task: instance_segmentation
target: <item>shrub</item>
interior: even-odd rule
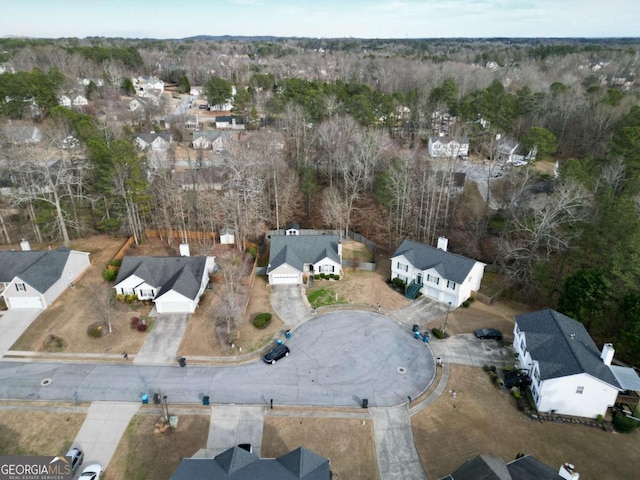
[[[404,289],[406,286],[406,282],[400,278],[398,277],[397,277],[392,280],[393,285],[397,288],[398,288]]]
[[[129,304],[131,304],[136,301],[138,300],[138,298],[136,294],[128,294],[124,296],[124,301]]]
[[[138,325],[142,324],[141,323],[141,319],[139,317],[135,317],[131,319],[131,323],[130,325],[131,329],[137,329]]]
[[[467,300],[465,300],[462,304],[462,305],[464,308],[468,308],[470,304],[471,303]]]
[[[62,338],[51,334],[47,336],[44,342],[44,347],[45,351],[50,352],[61,352],[66,349],[67,343]]]
[[[440,329],[436,328],[433,328],[432,330],[432,334],[438,339],[442,339],[447,337],[447,334]]]
[[[109,262],[109,265],[117,267],[120,267],[122,263],[122,260],[120,259],[114,259]]]
[[[253,321],[253,325],[257,328],[261,329],[266,328],[269,324],[272,318],[272,314],[267,312],[263,313],[261,313],[257,314]]]
[[[97,338],[101,338],[103,334],[103,328],[101,324],[93,324],[88,327],[88,328],[87,332],[90,337]]]
[[[640,426],[640,422],[628,417],[620,412],[615,412],[613,418],[613,424],[616,430],[622,433],[629,433],[636,429]]]
[[[597,418],[597,422],[600,424],[602,424],[604,420],[604,418],[602,414],[598,414]]]
[[[118,272],[114,270],[106,269],[105,269],[102,274],[103,279],[108,282],[112,282],[115,281]]]
[[[521,398],[521,395],[519,391],[517,390],[513,390],[512,393],[513,397],[517,400]]]
[[[140,323],[136,326],[136,330],[139,332],[146,332],[148,328],[148,327],[146,323]]]
[[[474,302],[475,300],[475,298],[473,297],[469,297],[466,301],[470,304]]]
[[[499,387],[503,386],[504,383],[502,379],[497,375],[495,375],[495,376],[493,379],[494,385],[497,387]]]
[[[123,294],[116,294],[116,299],[120,302],[124,302],[125,300],[125,295]]]
[[[485,366],[484,364],[482,368],[485,372],[489,372],[490,371],[490,367],[489,366],[485,364]]]
[[[321,278],[320,274],[315,274],[314,277],[315,280],[319,280]]]
[[[255,257],[256,256],[258,252],[257,248],[253,247],[252,247],[250,248],[249,248],[248,252],[251,256]]]

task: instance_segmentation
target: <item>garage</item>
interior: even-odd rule
[[[270,281],[269,283],[274,285],[281,284],[279,285],[286,284],[296,284],[300,283],[300,276],[297,274],[271,274],[270,277]]]
[[[5,301],[9,309],[20,308],[44,308],[41,297],[5,297]]]
[[[157,313],[191,313],[191,302],[161,302],[155,301]]]

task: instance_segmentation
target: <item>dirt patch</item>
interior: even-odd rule
[[[264,424],[261,456],[268,458],[277,457],[283,455],[296,448],[303,446],[331,460],[330,467],[335,479],[368,480],[374,480],[379,479],[374,443],[373,422],[368,420],[298,417],[266,417]]]
[[[634,478],[635,467],[640,461],[640,451],[637,447],[640,436],[638,431],[628,435],[614,434],[586,426],[536,422],[526,418],[518,412],[513,398],[493,386],[485,372],[478,368],[455,365],[451,365],[449,382],[445,393],[426,409],[412,417],[412,421],[417,451],[428,478],[439,478],[454,471],[465,461],[479,454],[501,457],[506,462],[513,460],[518,453],[530,454],[555,469],[565,462],[574,464],[578,472],[593,478]],[[447,391],[456,390],[456,399]]]
[[[116,450],[112,459],[105,473],[105,477],[111,479],[151,479],[158,480],[169,479],[183,458],[190,457],[206,445],[209,427],[209,416],[203,415],[180,415],[177,427],[159,435],[154,435],[153,430],[160,416],[152,415],[135,415],[132,419]]]
[[[341,242],[342,246],[342,254],[343,258],[351,261],[357,264],[360,262],[371,262],[375,261],[374,253],[362,243],[354,241],[344,240]]]
[[[85,418],[85,414],[30,411],[0,410],[0,455],[63,455],[68,450],[81,427]]]

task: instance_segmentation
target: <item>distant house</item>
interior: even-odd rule
[[[136,90],[142,92],[152,92],[158,95],[164,93],[164,82],[158,78],[154,76],[140,76],[136,78],[132,78],[132,82]]]
[[[66,95],[61,95],[58,99],[59,106],[60,105],[66,107],[70,107],[72,106],[72,102],[70,97]]]
[[[484,455],[479,455],[467,461],[451,474],[441,478],[440,480],[563,480],[578,480],[579,476],[572,465],[566,463],[562,465],[559,470],[555,470],[546,464],[529,455],[525,455],[506,464],[501,458]]]
[[[515,316],[514,345],[521,368],[526,369],[532,381],[530,388],[539,411],[593,418],[606,414],[607,408],[615,404],[618,393],[625,390],[610,367],[614,354],[613,345],[606,343],[600,352],[582,323],[551,309],[544,309],[538,311]]]
[[[513,163],[516,159],[516,152],[519,146],[518,142],[513,140],[505,139],[499,142],[497,147],[498,161],[502,163]]]
[[[404,240],[391,257],[391,280],[399,278],[408,285],[407,296],[412,299],[419,292],[428,297],[444,303],[450,303],[453,307],[457,307],[470,297],[472,292],[479,290],[484,272],[485,264],[447,251],[448,242],[445,237],[439,237],[437,249],[411,240]]]
[[[117,294],[135,294],[140,300],[153,300],[157,313],[194,313],[209,281],[209,274],[213,271],[215,264],[215,257],[191,257],[187,256],[177,257],[154,257],[132,256],[123,259],[114,287]]]
[[[3,287],[1,295],[9,309],[24,308],[44,309],[52,304],[62,292],[71,286],[76,279],[90,266],[89,253],[73,251],[64,246],[56,250],[38,251],[0,251],[0,287]]]
[[[88,101],[87,98],[82,95],[78,95],[73,98],[72,102],[73,106],[83,106],[88,105]]]
[[[43,137],[41,132],[37,127],[28,125],[7,125],[3,127],[1,132],[0,141],[5,142],[9,144],[20,145],[32,144],[39,143]]]
[[[342,275],[342,246],[339,241],[339,235],[280,235],[271,237],[269,265],[267,271],[270,285],[285,284],[291,285],[302,284],[305,275],[328,274]]]
[[[329,460],[303,447],[298,448],[280,457],[263,459],[237,446],[225,451],[213,458],[189,458],[183,459],[169,480],[193,480],[197,479],[210,480],[331,480],[331,474]]]
[[[168,129],[172,126],[183,126],[189,130],[195,130],[199,128],[199,120],[197,115],[193,114],[172,114],[170,115],[165,115],[162,119],[165,128]]]
[[[136,97],[129,101],[129,110],[143,112],[150,108],[159,107],[159,99],[153,95],[148,97]]]
[[[171,136],[169,132],[155,132],[151,133],[139,133],[135,135],[134,142],[139,149],[144,150],[149,148],[156,151],[169,149],[171,142]]]
[[[455,138],[448,135],[441,134],[438,136],[430,136],[428,146],[429,155],[434,158],[448,158],[467,157],[469,152],[469,142],[468,137],[457,137]]]
[[[195,149],[211,149],[218,152],[224,151],[229,149],[229,144],[231,136],[231,132],[210,130],[208,131],[201,131],[193,132],[192,143],[192,147]]]
[[[243,119],[239,117],[225,116],[219,116],[215,118],[215,123],[216,129],[223,130],[244,130],[245,128]]]

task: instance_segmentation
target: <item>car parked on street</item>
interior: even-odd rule
[[[81,474],[78,478],[78,480],[98,480],[102,477],[103,469],[100,464],[91,464],[85,468]]]
[[[69,449],[65,455],[65,457],[71,457],[71,472],[73,476],[82,464],[84,459],[84,455],[83,451],[76,447],[74,447]]]
[[[280,359],[289,355],[290,349],[286,345],[282,344],[278,344],[270,351],[263,357],[265,363],[273,364]]]
[[[485,328],[483,329],[479,329],[474,332],[475,336],[479,339],[494,339],[500,341],[503,339],[502,334],[499,330],[490,328]]]

